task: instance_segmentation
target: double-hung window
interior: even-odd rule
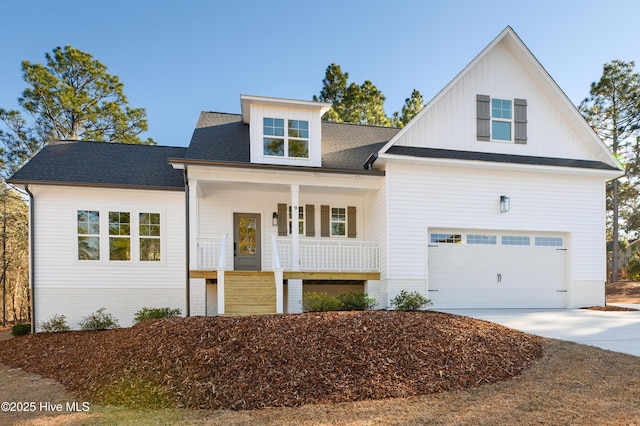
[[[477,119],[477,140],[482,141],[512,142],[516,144],[527,144],[527,100],[517,98],[509,99],[493,98],[488,95],[482,95],[478,94],[476,97]]]
[[[309,122],[305,120],[290,120],[286,119],[265,117],[263,120],[263,155],[268,156],[298,158],[309,158]]]
[[[139,225],[140,247],[140,261],[161,261],[161,242],[160,238],[161,234],[160,219],[160,214],[156,213],[139,213]]]
[[[130,223],[130,212],[109,212],[109,246],[110,260],[130,261],[130,250],[131,246],[130,241],[130,232],[131,228]]]
[[[298,214],[297,222],[298,226],[298,232],[300,235],[304,235],[305,231],[304,208],[304,206],[297,206]],[[294,220],[292,217],[292,206],[288,206],[288,231],[290,236],[293,232],[293,228]]]
[[[346,208],[336,208],[334,206],[331,210],[331,236],[346,236]]]
[[[505,141],[512,141],[512,116],[513,118],[512,104],[511,100],[493,98],[491,101],[491,134],[492,140]]]
[[[77,210],[77,217],[78,251],[78,260],[100,260],[100,215],[99,211],[87,210]]]

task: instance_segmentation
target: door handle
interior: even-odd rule
[[[499,273],[497,275],[497,282],[500,283],[502,282],[502,275],[503,274]]]

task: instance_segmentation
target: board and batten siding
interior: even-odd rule
[[[64,315],[71,326],[76,327],[79,320],[103,307],[119,321],[121,326],[131,325],[135,312],[143,307],[167,307],[179,308],[185,314],[185,238],[184,193],[179,191],[159,191],[43,186],[30,186],[35,198],[35,249],[36,321],[43,321],[55,314]],[[101,230],[101,259],[97,261],[80,261],[77,257],[77,210],[100,210]],[[161,213],[161,260],[157,262],[140,262],[138,255],[138,230],[133,228],[137,222],[137,213]],[[131,247],[131,261],[110,261],[108,247],[108,215],[110,211],[128,212],[132,213]]]
[[[504,45],[500,44],[490,51],[454,84],[431,104],[429,104],[423,114],[407,127],[396,142],[398,146],[424,147],[442,149],[562,158],[574,158],[610,162],[610,158],[605,154],[605,150],[591,149],[574,129],[575,117],[569,117],[566,106],[558,104],[559,91],[548,92],[543,90],[532,77],[529,70],[522,66]],[[507,99],[524,99],[527,104],[527,140],[525,144],[502,142],[479,141],[476,134],[477,128],[476,95],[487,95],[494,98]]]
[[[427,264],[427,236],[429,228],[467,229],[562,233],[570,237],[570,282],[603,283],[605,279],[605,245],[604,180],[599,177],[474,169],[397,164],[389,164],[387,168],[389,203],[388,279],[399,281],[424,280]],[[499,213],[499,200],[501,195],[510,196],[511,210],[507,213]]]
[[[251,110],[250,127],[249,126],[251,145],[251,163],[262,163],[288,165],[320,167],[322,165],[320,113],[319,110],[298,107],[286,106],[268,105],[257,103],[250,106]],[[285,120],[285,134],[287,131],[286,127],[287,125],[286,120],[303,120],[308,121],[309,129],[309,158],[300,158],[264,156],[263,139],[263,118],[269,118],[277,118]]]

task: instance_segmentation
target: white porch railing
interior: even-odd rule
[[[227,234],[223,234],[221,237],[213,238],[202,238],[198,239],[197,248],[197,262],[199,270],[205,270],[226,269],[226,246]]]
[[[374,241],[357,241],[314,239],[301,238],[299,243],[300,261],[300,271],[361,272],[379,272],[379,243]],[[277,251],[281,267],[285,270],[293,270],[293,248],[291,238],[276,238]]]

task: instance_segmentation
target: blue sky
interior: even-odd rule
[[[371,80],[386,96],[385,109],[388,116],[400,109],[414,87],[419,89],[427,102],[508,25],[512,27],[575,105],[588,95],[589,85],[600,77],[604,63],[615,59],[640,61],[639,26],[640,2],[612,0],[499,1],[423,0],[224,1],[159,1],[13,0],[3,2],[0,12],[0,108],[18,109],[17,100],[25,87],[20,68],[20,61],[45,62],[44,54],[57,46],[70,45],[93,55],[124,83],[124,90],[132,107],[146,107],[150,129],[144,136],[151,136],[161,145],[187,146],[200,111],[240,112],[239,94],[307,99],[319,93],[326,66],[337,62],[355,83]]]

